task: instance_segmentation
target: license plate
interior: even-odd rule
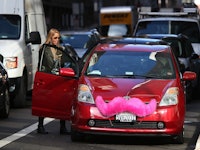
[[[116,115],[116,120],[119,120],[121,122],[132,122],[136,120],[136,116],[134,114],[128,113],[121,113]]]

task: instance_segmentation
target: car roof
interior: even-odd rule
[[[120,38],[111,40],[110,43],[113,44],[136,44],[151,45],[166,45],[168,44],[164,41],[160,39],[147,38],[141,37],[126,37],[124,38]]]
[[[189,22],[187,21],[192,22],[198,22],[198,20],[193,18],[189,18],[179,17],[151,17],[147,18],[143,18],[138,20],[138,22],[147,21],[184,21]]]
[[[186,36],[182,34],[177,34],[179,35],[175,34],[143,34],[145,35],[139,35],[138,37],[155,38],[156,39],[166,39],[164,38],[170,39],[168,38],[173,39],[188,39],[187,36]]]
[[[151,45],[135,44],[115,44],[114,46],[111,44],[100,44],[95,47],[95,51],[132,51],[139,52],[137,51],[142,52],[142,51],[145,52],[149,52],[164,51],[169,52],[169,46],[163,45]]]
[[[147,51],[152,52],[164,50],[167,51],[171,50],[169,45],[168,44],[168,43],[158,39],[142,38],[124,38],[120,39],[116,39],[111,41],[103,42],[105,43],[100,43],[95,47],[95,51]]]
[[[90,31],[60,31],[61,35],[65,35],[66,33],[66,35],[77,34],[86,34],[87,35],[93,33]]]
[[[180,37],[178,35],[174,34],[143,34],[145,35],[140,35],[137,37],[144,37],[142,36],[147,37],[153,37],[157,38],[168,37]]]

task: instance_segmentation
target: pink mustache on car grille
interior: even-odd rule
[[[132,98],[128,100],[127,100],[122,97],[116,97],[111,101],[108,103],[107,103],[103,100],[102,96],[97,96],[96,99],[96,105],[99,110],[103,116],[108,117],[114,116],[115,115],[119,113],[126,112],[128,112],[140,117],[144,117],[153,113],[156,109],[156,101],[155,99],[151,99],[150,103],[146,104],[138,98]]]

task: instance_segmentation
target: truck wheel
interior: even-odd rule
[[[6,89],[3,96],[2,97],[3,99],[2,100],[3,104],[2,102],[2,108],[0,110],[0,118],[8,118],[10,110],[10,99],[8,89]]]
[[[26,98],[27,90],[26,83],[26,79],[25,75],[23,75],[20,80],[19,83],[19,89],[16,90],[19,92],[17,92],[13,101],[13,107],[16,108],[22,108],[26,106]]]

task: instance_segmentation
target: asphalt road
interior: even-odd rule
[[[86,141],[80,142],[79,143],[71,142],[70,135],[59,135],[59,120],[56,120],[48,118],[45,119],[45,124],[46,129],[50,133],[46,135],[41,135],[36,133],[37,123],[37,117],[31,115],[31,100],[26,108],[20,109],[12,109],[9,118],[0,120],[0,149],[5,150],[66,150],[64,149],[72,150],[116,150],[143,150],[147,148],[150,150],[194,150],[196,145],[197,140],[199,136],[200,130],[200,100],[196,100],[187,105],[187,109],[185,121],[185,136],[184,134],[185,144],[172,144],[170,139],[154,137],[127,137],[105,136],[96,136],[88,137]],[[70,125],[67,121],[67,127],[70,131]]]

